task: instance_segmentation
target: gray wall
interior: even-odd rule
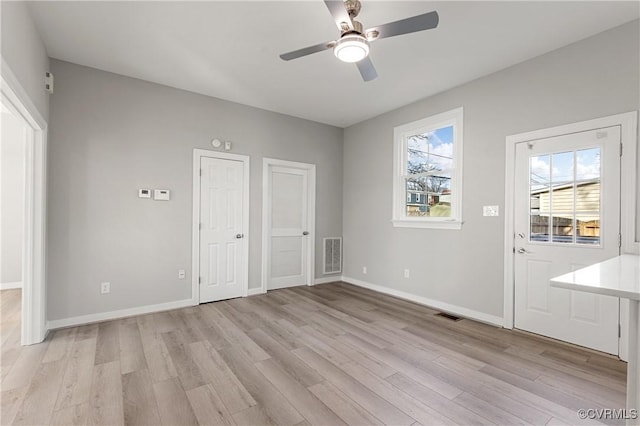
[[[64,62],[51,60],[56,79],[56,91],[52,97],[48,173],[49,182],[48,203],[48,317],[52,320],[191,298],[192,157],[194,148],[211,149],[210,141],[213,137],[233,141],[233,153],[251,155],[250,267],[249,282],[251,288],[260,286],[261,242],[262,157],[269,157],[317,164],[316,276],[322,276],[322,237],[342,235],[342,129],[224,101]],[[137,198],[137,188],[166,188],[172,190],[172,201],[162,202]],[[100,296],[99,285],[103,281],[111,281],[111,294]],[[178,281],[177,274],[180,268],[187,270],[187,279]]]
[[[0,283],[14,283],[22,281],[22,260],[24,213],[25,144],[26,129],[22,123],[10,113],[3,112],[1,116],[2,123],[1,128],[0,151],[1,170],[0,183],[1,212],[0,233],[1,255],[0,262],[1,266]]]
[[[503,253],[504,217],[482,217],[482,206],[497,204],[504,210],[505,137],[510,135],[639,109],[639,27],[636,21],[585,40],[345,129],[344,152],[343,222],[345,251],[345,276],[501,317],[503,313]],[[462,231],[393,228],[391,223],[392,195],[392,150],[393,127],[461,106],[464,107],[464,142],[463,227]],[[411,279],[403,279],[403,268],[411,268]],[[368,275],[362,275],[362,266],[368,266]]]
[[[25,90],[30,100],[45,120],[48,120],[49,112],[49,97],[44,88],[45,71],[49,71],[49,59],[43,43],[30,15],[25,1],[1,1],[0,5],[1,51],[2,57]]]

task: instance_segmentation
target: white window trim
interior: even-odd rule
[[[393,195],[392,223],[394,227],[446,229],[461,230],[463,222],[462,218],[463,134],[463,107],[455,109],[420,120],[394,127]],[[407,137],[439,128],[445,127],[454,124],[453,164],[454,169],[452,175],[451,189],[452,193],[451,217],[406,217],[406,192],[403,174],[406,169],[406,143]]]

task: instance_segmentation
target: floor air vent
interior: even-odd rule
[[[341,272],[341,263],[342,241],[342,237],[328,237],[323,239],[324,245],[324,250],[323,261],[324,267],[323,273],[326,274],[337,273]]]
[[[463,318],[458,317],[454,315],[442,312],[440,312],[434,315],[438,316],[454,321],[459,321]]]

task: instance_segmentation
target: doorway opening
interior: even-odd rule
[[[21,185],[22,206],[12,206],[20,209],[22,214],[21,239],[22,243],[20,260],[21,266],[20,281],[21,285],[20,322],[20,341],[23,346],[39,343],[45,339],[47,331],[46,324],[45,249],[46,164],[46,134],[47,124],[15,76],[3,63],[0,88],[0,102],[3,106],[3,116],[5,109],[22,126],[24,137],[22,141],[23,155],[24,162],[23,175],[23,183],[5,182],[14,189]],[[4,140],[5,124],[3,119],[3,138]],[[3,191],[6,189],[3,175]]]
[[[9,347],[15,347],[21,345],[21,316],[23,269],[24,227],[24,207],[25,166],[27,125],[7,107],[4,102],[1,102],[0,165],[0,298],[2,306],[2,316],[0,320],[4,336],[3,343],[3,350]]]

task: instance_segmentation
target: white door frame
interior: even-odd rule
[[[0,94],[6,107],[27,125],[25,169],[25,205],[25,217],[23,234],[22,295],[21,330],[21,345],[29,345],[39,343],[44,340],[48,331],[46,327],[46,183],[47,122],[37,109],[28,95],[2,57]],[[42,89],[44,92],[44,80]]]
[[[636,220],[635,216],[637,171],[636,161],[637,149],[637,111],[633,111],[606,117],[513,135],[507,136],[506,141],[505,197],[504,270],[504,297],[503,328],[514,329],[514,297],[515,293],[514,262],[514,217],[515,211],[514,204],[515,194],[514,189],[516,144],[525,142],[596,129],[617,126],[621,126],[621,139],[623,150],[621,173],[625,178],[621,179],[621,225],[622,243],[621,252],[626,253],[640,253],[640,241],[635,240],[636,230]],[[621,341],[620,355],[623,360],[626,355],[626,334],[623,328]],[[626,319],[626,306],[621,304],[621,319]],[[623,320],[622,328],[626,326]]]
[[[315,214],[316,192],[316,165],[307,163],[268,158],[263,158],[263,176],[262,183],[263,187],[262,208],[262,265],[261,284],[260,293],[266,293],[267,289],[268,274],[269,244],[269,231],[268,227],[269,221],[268,201],[271,195],[269,185],[269,171],[272,166],[281,166],[308,170],[308,201],[307,210],[308,208],[309,236],[307,239],[308,248],[307,263],[308,277],[306,285],[310,286],[314,284],[315,274]]]
[[[199,149],[193,149],[193,198],[192,241],[192,303],[194,306],[200,304],[200,288],[199,284],[200,264],[200,186],[201,173],[200,170],[201,158],[206,157],[218,159],[239,161],[243,163],[243,195],[242,199],[243,209],[242,223],[245,242],[244,242],[242,266],[243,276],[243,297],[246,297],[248,293],[248,274],[249,238],[250,237],[249,228],[250,184],[250,157],[245,155],[235,154]]]

